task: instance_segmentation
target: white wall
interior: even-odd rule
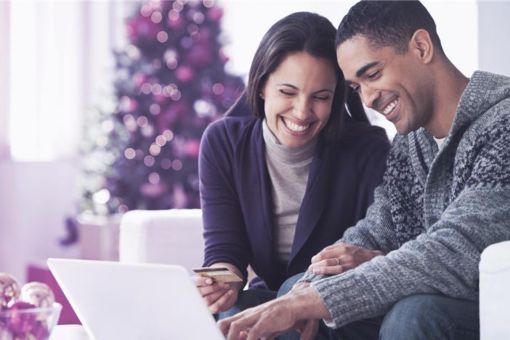
[[[478,16],[479,34],[478,32],[479,46],[478,54],[479,62],[479,69],[502,74],[510,76],[510,46],[509,42],[510,32],[510,1],[480,1],[478,4]]]
[[[9,272],[23,282],[27,264],[33,261],[40,262],[51,256],[77,256],[77,247],[63,248],[58,245],[58,240],[65,235],[64,222],[64,217],[73,213],[78,171],[76,162],[70,161],[46,162],[33,163],[29,162],[14,163],[10,161],[0,161],[0,272]]]
[[[273,23],[291,13],[298,11],[308,11],[317,13],[327,17],[336,28],[348,10],[358,0],[257,0],[219,0],[220,5],[224,7],[223,29],[228,39],[225,51],[230,58],[228,66],[231,71],[244,76],[248,73],[252,57],[263,35]],[[475,0],[450,1],[424,0],[423,2],[434,18],[446,53],[461,70],[469,75],[475,70],[478,63],[477,16],[477,4]],[[499,20],[505,21],[504,14],[500,14]],[[494,23],[493,27],[500,27]]]
[[[9,69],[9,59],[4,57],[8,55],[8,51],[9,39],[0,39],[0,158],[5,157],[8,153],[7,141],[8,139],[8,130],[7,128],[9,124],[7,117],[7,113],[9,105],[8,98],[7,85],[9,77],[8,71]],[[7,2],[0,1],[0,36],[5,37],[7,34],[9,27],[9,3]]]
[[[342,17],[353,4],[357,2],[352,0],[339,1],[323,0],[219,0],[219,4],[224,8],[224,16],[222,22],[224,32],[227,38],[227,43],[225,51],[230,60],[228,64],[229,71],[241,75],[246,78],[249,71],[252,58],[259,43],[266,31],[278,20],[289,14],[299,11],[308,11],[317,13],[327,17],[336,28]]]

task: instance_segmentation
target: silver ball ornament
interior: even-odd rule
[[[33,282],[26,283],[21,289],[20,300],[34,305],[34,306],[42,308],[52,307],[55,300],[54,294],[52,290],[46,284],[39,282]]]

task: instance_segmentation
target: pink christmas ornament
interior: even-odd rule
[[[183,28],[184,22],[182,18],[178,12],[174,11],[170,11],[169,14],[168,21],[167,19],[167,24],[170,28],[174,30],[181,29]]]
[[[179,67],[176,70],[176,77],[181,81],[185,83],[190,82],[194,77],[194,73],[192,69],[189,67],[184,65]]]
[[[143,195],[147,197],[156,198],[161,196],[165,193],[167,192],[167,188],[164,184],[160,183],[153,183],[155,184],[149,183],[145,183],[141,186],[140,190]]]
[[[8,329],[6,325],[0,319],[0,340],[14,340],[14,336],[12,334]]]
[[[187,155],[191,157],[198,157],[199,152],[200,142],[196,140],[190,140],[192,141],[188,141],[184,146],[186,156]]]
[[[223,14],[223,10],[221,8],[215,7],[213,7],[208,10],[207,15],[208,18],[213,21],[218,21],[222,18]]]
[[[160,30],[159,25],[155,23],[149,18],[141,16],[132,19],[128,22],[127,26],[128,36],[130,41],[134,42],[140,40],[138,39],[143,39],[147,38],[152,39],[156,39],[157,34]]]
[[[19,285],[14,277],[6,273],[0,273],[0,310],[6,308],[17,299],[20,293]]]
[[[147,76],[141,73],[138,72],[134,74],[132,80],[133,78],[133,82],[139,89],[147,80]]]

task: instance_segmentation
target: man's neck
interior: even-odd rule
[[[469,81],[469,78],[465,77],[455,66],[448,62],[439,69],[440,78],[439,76],[434,94],[436,99],[434,102],[433,113],[431,122],[425,127],[435,138],[443,138],[447,136],[452,126],[460,99]]]

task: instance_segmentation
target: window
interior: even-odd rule
[[[0,143],[2,154],[8,153],[14,161],[47,161],[74,156],[80,142],[84,112],[93,106],[93,100],[101,85],[110,84],[109,77],[113,62],[111,55],[112,48],[120,43],[123,31],[122,17],[126,6],[121,2],[76,2],[27,0],[23,1],[0,2],[0,41],[6,41],[0,48],[3,56],[7,56],[7,64],[1,70],[2,83],[6,88],[3,94],[0,116],[0,134],[4,136]]]

